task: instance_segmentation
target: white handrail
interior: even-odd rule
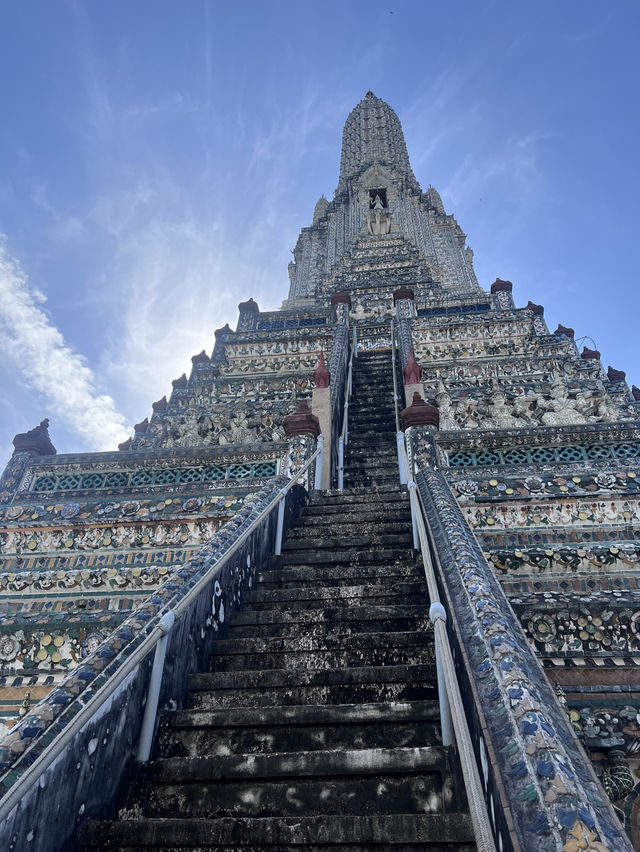
[[[242,534],[229,548],[205,573],[181,600],[171,607],[178,594],[174,595],[157,615],[158,622],[151,632],[74,717],[64,729],[25,771],[0,801],[0,821],[6,818],[31,787],[63,751],[68,742],[82,729],[109,699],[127,677],[146,657],[167,632],[166,626],[161,619],[171,611],[177,620],[200,593],[217,575],[221,569],[236,553],[258,526],[262,524],[279,501],[284,501],[284,496],[321,454],[321,447],[318,447],[304,465],[263,509]],[[20,756],[22,760],[30,749],[26,749]]]
[[[410,467],[403,434],[399,429],[397,386],[395,371],[395,335],[392,321],[392,365],[394,369],[394,393],[396,421],[398,435],[403,437],[397,443],[401,481],[403,468],[409,492],[414,540],[420,549],[430,601],[429,619],[433,623],[443,746],[452,744],[455,736],[463,772],[466,793],[478,852],[496,852],[495,844],[469,730],[467,723],[446,626],[446,611],[441,601],[431,554],[430,539],[433,540],[432,532],[425,524],[426,517]]]

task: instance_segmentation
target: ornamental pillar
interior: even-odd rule
[[[333,433],[332,426],[331,396],[330,383],[331,377],[324,360],[324,354],[321,350],[317,369],[314,373],[314,388],[312,394],[312,410],[319,423],[320,431],[324,438],[322,464],[321,485],[323,491],[331,488],[331,474],[332,442]]]
[[[282,473],[291,479],[304,465],[315,451],[318,436],[320,432],[320,425],[317,417],[313,415],[306,400],[302,400],[300,404],[298,410],[284,418],[283,425],[288,445]],[[309,490],[310,472],[313,476],[313,471],[308,471],[307,474],[298,482]]]
[[[409,351],[409,356],[406,365],[402,368],[405,396],[405,401],[410,405],[410,400],[413,400],[416,393],[424,400],[424,389],[422,381],[422,369],[415,359],[412,347]]]

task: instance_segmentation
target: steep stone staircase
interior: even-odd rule
[[[467,852],[475,847],[453,755],[440,744],[432,635],[427,618],[428,602],[422,571],[413,552],[407,496],[398,487],[389,351],[362,353],[355,363],[344,491],[315,495],[283,546],[282,557],[261,575],[258,589],[246,595],[246,608],[232,618],[228,639],[217,642],[210,672],[192,675],[186,709],[172,714],[162,731],[153,759],[129,791],[118,821],[90,823],[85,838],[85,850],[178,849],[271,850],[432,850]]]

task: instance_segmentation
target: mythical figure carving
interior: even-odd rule
[[[369,212],[367,218],[367,230],[370,235],[387,235],[390,231],[390,215],[384,207],[383,203],[379,195],[376,195],[373,204],[372,208]]]
[[[544,412],[541,417],[541,422],[548,426],[559,426],[579,424],[583,424],[587,422],[580,409],[583,402],[569,398],[566,386],[560,381],[555,381],[552,386],[549,399],[539,399],[538,406]]]
[[[436,400],[439,412],[439,421],[441,430],[454,430],[460,428],[459,424],[456,421],[455,414],[451,404],[451,398],[447,392],[442,382],[438,382],[438,392],[436,395]]]
[[[495,391],[488,408],[488,419],[494,428],[501,429],[526,427],[527,421],[519,417],[514,416],[513,410],[513,406],[509,407],[504,393],[500,391]]]

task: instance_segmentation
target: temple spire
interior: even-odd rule
[[[349,115],[346,121],[343,132],[339,182],[337,192],[343,192],[347,187],[347,182],[360,174],[367,168],[376,163],[406,174],[412,183],[417,183],[411,169],[405,141],[400,121],[394,110],[385,102],[369,91],[363,100],[359,102]]]

